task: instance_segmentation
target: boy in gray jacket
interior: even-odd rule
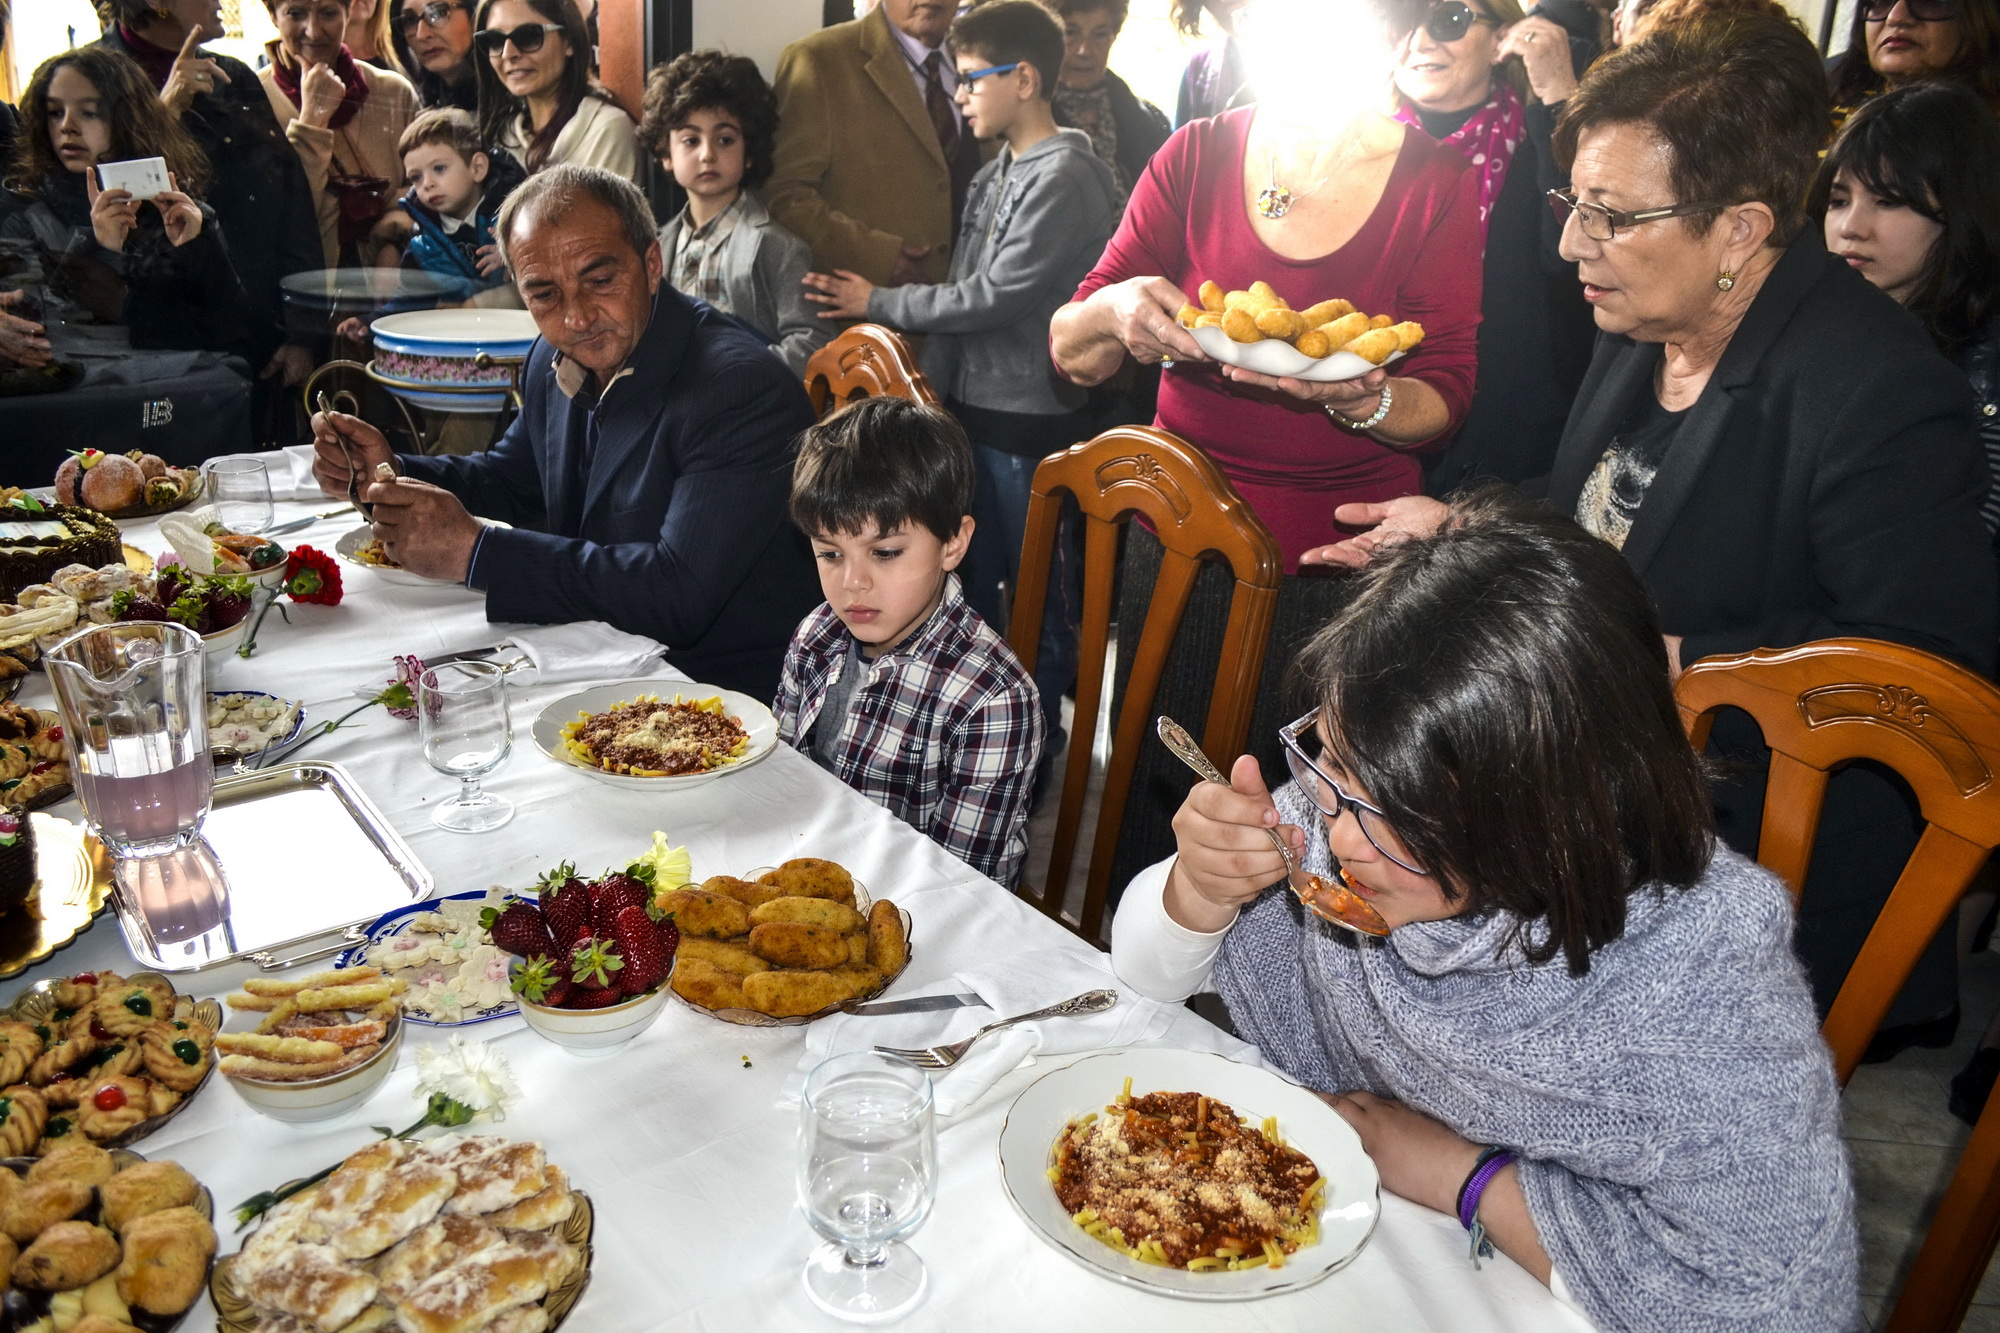
[[[967,601],[999,632],[1006,633],[1001,585],[1016,582],[1033,471],[1043,457],[1086,438],[1085,393],[1055,372],[1047,347],[1049,321],[1096,262],[1119,221],[1119,192],[1111,169],[1095,155],[1085,133],[1056,126],[1050,101],[1063,55],[1062,27],[1037,0],[998,0],[973,9],[954,22],[948,42],[958,73],[956,99],[968,125],[980,140],[1001,140],[1005,146],[971,183],[947,283],[880,288],[848,270],[803,279],[824,319],[866,319],[926,336],[921,367],[972,440],[978,472],[973,512],[977,529],[960,571]],[[1065,534],[1058,542],[1035,674],[1049,728],[1044,762],[1061,750],[1060,702],[1075,678],[1080,575]]]

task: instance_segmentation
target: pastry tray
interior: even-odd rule
[[[226,895],[218,924],[197,920],[172,944],[158,940],[139,916],[122,874],[113,900],[126,941],[141,964],[163,972],[190,971],[291,946],[372,921],[391,910],[433,896],[433,877],[345,770],[332,763],[302,762],[217,780],[202,836],[222,868]]]

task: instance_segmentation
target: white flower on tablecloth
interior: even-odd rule
[[[446,1044],[425,1046],[417,1049],[418,1093],[425,1097],[439,1092],[473,1109],[476,1115],[487,1115],[496,1120],[505,1119],[505,1112],[521,1100],[521,1089],[505,1057],[485,1042],[467,1042],[455,1033]]]

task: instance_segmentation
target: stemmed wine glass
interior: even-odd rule
[[[928,1280],[923,1261],[902,1241],[924,1221],[935,1199],[937,1170],[933,1091],[928,1074],[910,1062],[870,1051],[831,1057],[808,1075],[802,1100],[798,1193],[809,1222],[827,1241],[808,1260],[803,1276],[807,1295],[823,1311],[850,1322],[883,1322],[903,1316],[921,1300]]]
[[[440,828],[472,834],[498,828],[510,820],[515,809],[508,799],[481,791],[480,779],[501,765],[511,749],[511,728],[504,672],[491,662],[465,661],[442,664],[425,670],[416,681],[420,731],[426,760],[438,772],[461,779],[461,794],[437,807],[432,819]]]

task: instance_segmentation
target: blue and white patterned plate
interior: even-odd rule
[[[293,724],[282,736],[272,738],[262,751],[250,752],[254,754],[272,750],[277,750],[289,745],[299,737],[305,724],[306,711],[302,703],[281,698],[268,692],[255,690],[229,690],[225,691],[208,691],[208,697],[210,701],[232,696],[250,699],[269,699],[281,703],[290,703],[295,709]],[[211,736],[212,744],[215,738]]]
[[[345,950],[334,959],[336,968],[367,964],[370,947],[384,940],[404,934],[415,916],[435,910],[440,902],[487,899],[488,891],[471,891],[399,907],[383,915],[367,928],[366,942]],[[518,1014],[520,1006],[511,999],[504,1003],[479,1009],[460,1020],[441,1020],[405,1010],[405,1021],[416,1025],[440,1028],[462,1028]],[[391,975],[401,974],[407,976],[419,969],[396,969]]]

